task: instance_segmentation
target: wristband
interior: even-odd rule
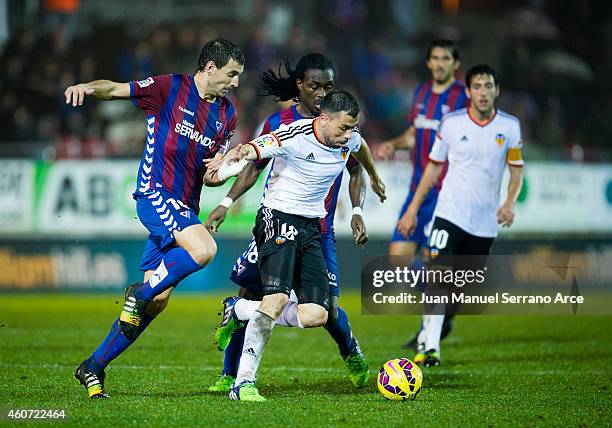
[[[357,206],[358,207],[353,207],[353,210],[352,214],[354,215],[358,215],[362,217],[363,217],[363,211],[361,207]]]
[[[230,208],[234,201],[233,202],[232,198],[226,196],[223,199],[219,204],[221,206],[223,206],[229,209]]]

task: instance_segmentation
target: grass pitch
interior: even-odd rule
[[[374,374],[383,362],[398,356],[413,357],[399,347],[417,329],[418,317],[390,317],[360,316],[358,294],[344,295],[341,300],[373,371],[368,388],[357,390],[350,384],[335,345],[324,329],[301,330],[276,327],[264,357],[257,386],[268,401],[264,403],[241,403],[205,391],[221,369],[222,355],[212,345],[212,331],[218,320],[221,296],[176,293],[168,308],[130,349],[107,368],[106,388],[111,400],[87,400],[85,390],[72,376],[76,367],[101,341],[123,304],[120,294],[72,294],[38,293],[34,294],[3,294],[0,312],[0,390],[0,424],[19,423],[5,419],[9,409],[65,409],[69,418],[54,423],[94,426],[260,426],[379,426],[383,427],[435,426],[590,426],[611,425],[612,336],[611,317],[575,316],[526,317],[468,316],[458,317],[452,335],[443,342],[442,366],[424,370],[424,389],[415,402],[393,402],[385,400],[376,390]]]

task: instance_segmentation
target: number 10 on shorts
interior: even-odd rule
[[[448,242],[449,234],[446,230],[442,229],[434,229],[431,234],[430,241],[430,247],[434,247],[438,249],[444,249]]]

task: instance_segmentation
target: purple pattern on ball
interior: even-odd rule
[[[382,384],[385,385],[389,383],[389,377],[388,373],[384,372],[382,375]]]
[[[396,386],[395,389],[395,393],[401,397],[405,397],[406,395],[406,393],[398,386]]]
[[[410,382],[412,379],[413,378],[412,373],[409,369],[405,368],[404,371],[404,373],[408,381]]]
[[[405,358],[401,358],[403,359],[400,359],[398,363],[400,367],[402,367],[409,361]]]
[[[384,385],[384,389],[393,394],[395,394],[395,388],[393,386],[389,385]]]

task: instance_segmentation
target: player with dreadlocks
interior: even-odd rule
[[[267,134],[286,124],[302,119],[319,116],[321,100],[333,89],[335,74],[334,68],[330,60],[322,54],[312,53],[301,57],[295,69],[285,60],[286,77],[282,76],[280,68],[278,74],[270,69],[259,76],[267,96],[273,96],[276,101],[294,100],[298,103],[273,114],[267,118],[259,135]],[[210,391],[229,392],[236,377],[244,340],[246,322],[257,309],[264,293],[257,264],[258,250],[254,238],[246,250],[238,259],[229,278],[241,287],[238,297],[229,297],[224,302],[223,321],[214,334],[217,348],[225,351],[223,372],[217,381],[209,387]],[[342,173],[333,184],[325,201],[327,215],[320,219],[321,243],[328,271],[329,295],[329,313],[324,327],[338,345],[340,353],[348,368],[350,381],[357,387],[363,387],[367,382],[369,375],[368,365],[357,341],[353,336],[346,312],[338,306],[339,282],[333,223],[336,204],[342,177]],[[214,234],[225,219],[229,207],[254,184],[270,159],[253,161],[239,174],[227,195],[209,215],[205,223]],[[368,239],[361,210],[365,194],[365,181],[363,177],[361,164],[351,157],[346,165],[350,175],[349,192],[354,209],[351,224],[356,244],[363,245]],[[275,324],[302,328],[321,326],[325,321],[311,315],[307,309],[308,305],[298,304],[296,296],[292,291],[292,298]],[[270,171],[264,187],[264,198],[268,188],[268,183],[275,178]],[[248,399],[249,388],[241,388],[241,399]],[[260,397],[253,385],[253,402]],[[368,173],[372,171],[373,165],[364,165]]]

